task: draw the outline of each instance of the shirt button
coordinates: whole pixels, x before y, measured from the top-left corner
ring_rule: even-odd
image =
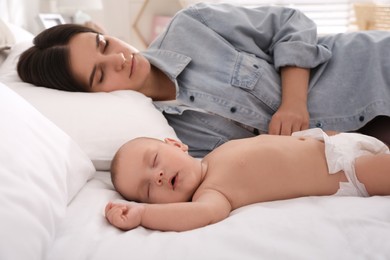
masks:
[[[194,102],[195,98],[195,97],[191,95],[189,98],[191,102]]]
[[[256,64],[253,64],[253,67],[257,69],[260,67]]]
[[[323,124],[321,122],[317,122],[316,125],[316,127],[321,128],[322,128]]]
[[[359,119],[360,122],[363,122],[365,118],[364,116],[360,116]]]
[[[231,107],[230,110],[231,113],[235,113],[237,111],[236,107]]]

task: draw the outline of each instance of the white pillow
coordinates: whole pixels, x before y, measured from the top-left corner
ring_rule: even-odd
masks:
[[[0,16],[0,65],[1,65],[7,56],[9,52],[10,47],[15,43],[15,38],[13,34],[6,23],[3,21],[2,20]]]
[[[0,125],[0,181],[0,227],[2,238],[0,245],[0,259],[44,259],[46,252],[54,239],[56,228],[60,220],[64,217],[67,205],[95,171],[90,160],[73,140],[22,98],[0,82],[0,117],[2,121]]]
[[[15,40],[15,43],[18,43],[24,41],[32,41],[32,40],[34,37],[34,35],[30,32],[21,27],[11,23],[7,22],[5,22],[5,23],[12,34]]]
[[[10,48],[15,42],[15,38],[8,25],[0,18],[0,51]]]
[[[109,93],[73,93],[38,87],[22,82],[17,75],[15,67],[20,53],[32,44],[28,42],[22,42],[14,45],[11,53],[0,69],[0,81],[4,82],[27,100],[41,112],[61,128],[74,139],[89,156],[93,162],[97,170],[108,170],[113,156],[122,144],[135,137],[144,136],[162,139],[166,137],[178,139],[172,127],[170,127],[162,113],[155,108],[151,99],[139,93],[132,91],[117,91]]]
[[[15,25],[8,22],[3,21],[0,16],[0,66],[6,58],[9,53],[9,48],[10,48],[16,43],[24,41],[32,41],[32,40],[34,36],[33,34],[20,27]]]

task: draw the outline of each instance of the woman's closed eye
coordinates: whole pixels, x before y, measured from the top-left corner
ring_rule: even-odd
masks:
[[[97,34],[96,39],[97,43],[96,43],[98,48],[103,55],[106,51],[109,45],[109,41],[107,39],[106,40],[102,34]],[[98,79],[98,83],[102,83],[104,80],[105,73],[104,72],[104,68],[101,66],[99,66],[98,70],[99,70],[100,74],[99,72],[100,75]]]
[[[99,47],[102,53],[106,53],[105,52],[107,49],[109,45],[109,40],[105,39],[103,35],[99,34],[98,35],[98,41]]]

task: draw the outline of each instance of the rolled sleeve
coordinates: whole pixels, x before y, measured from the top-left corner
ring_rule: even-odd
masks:
[[[332,53],[324,46],[317,43],[317,31],[316,24],[301,12],[290,8],[270,6],[264,6],[253,8],[248,8],[226,4],[219,4],[217,5],[200,3],[194,6],[189,11],[200,21],[220,35],[238,50],[254,54],[272,64],[278,69],[283,66],[296,66],[308,68],[312,68],[330,59]]]
[[[293,66],[305,68],[313,68],[329,60],[332,56],[331,51],[326,48],[325,46],[308,44],[304,42],[284,42],[275,46],[274,53],[274,66],[278,71],[280,67],[289,66]]]

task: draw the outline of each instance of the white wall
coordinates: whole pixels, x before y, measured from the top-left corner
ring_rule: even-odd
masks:
[[[145,22],[145,20],[151,20],[151,13],[157,12],[168,13],[172,15],[182,7],[178,4],[179,0],[149,0],[147,8],[144,7],[145,0],[103,0],[104,10],[102,13],[96,12],[89,12],[95,21],[101,24],[105,28],[108,33],[121,39],[131,44],[135,47],[141,50],[146,47],[145,42],[140,36],[140,32],[142,34],[144,39],[146,34],[148,36],[151,29],[151,23]],[[137,18],[141,22],[137,23],[138,33],[134,25]],[[138,17],[141,12],[145,19]]]
[[[146,46],[144,41],[140,37],[139,32],[144,34],[151,30],[150,24],[144,21],[150,19],[151,13],[155,12],[154,8],[163,2],[165,11],[167,8],[173,13],[179,9],[178,0],[147,0],[152,4],[152,8],[148,8],[142,12],[146,19],[139,19],[143,22],[138,23],[138,32],[135,30],[134,23],[143,7],[145,0],[103,0],[103,10],[83,10],[92,17],[93,21],[102,26],[108,34],[115,36],[131,44],[142,51]],[[48,13],[52,12],[52,5],[55,0],[0,0],[0,17],[5,20],[21,26],[34,34],[38,33],[43,29],[39,22],[38,17],[38,13]]]
[[[142,42],[135,31],[133,25],[137,15],[141,8],[143,4],[144,0],[103,0],[104,10],[100,13],[97,11],[91,11],[89,12],[93,19],[105,29],[108,34],[115,36],[131,44],[135,47],[139,49],[143,49],[144,47]]]
[[[39,13],[40,5],[40,0],[0,0],[0,15],[2,19],[8,22],[21,26],[29,31],[35,33],[39,31],[39,24],[37,18],[37,14]]]

